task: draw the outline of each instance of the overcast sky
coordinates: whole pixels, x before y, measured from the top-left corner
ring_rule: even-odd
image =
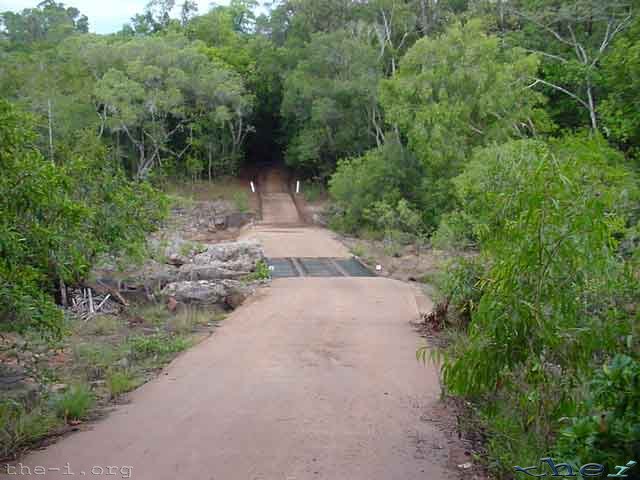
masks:
[[[136,13],[142,13],[149,0],[59,0],[67,6],[72,6],[77,8],[84,14],[88,16],[90,24],[90,31],[97,33],[111,33],[120,30],[123,24],[128,22]],[[32,8],[38,4],[42,0],[0,0],[0,12],[8,10],[16,11],[20,11],[26,8]],[[209,0],[195,0],[199,8],[199,13],[205,13],[212,2]],[[215,3],[221,5],[229,4],[229,0],[216,0]],[[176,7],[175,15],[179,15],[179,9]],[[182,0],[177,0],[175,4],[182,4]]]

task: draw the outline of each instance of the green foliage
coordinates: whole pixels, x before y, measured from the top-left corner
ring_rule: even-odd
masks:
[[[132,391],[138,386],[139,382],[133,373],[128,370],[116,370],[110,372],[107,376],[106,380],[111,398],[116,398],[125,393]]]
[[[271,272],[268,265],[265,261],[262,260],[257,263],[255,268],[253,272],[245,279],[248,281],[256,281],[269,280],[271,277]]]
[[[190,346],[190,342],[183,337],[161,334],[156,334],[148,336],[134,336],[128,340],[128,345],[131,351],[132,358],[136,360],[142,360],[157,357],[161,360],[169,356],[185,350]]]
[[[115,45],[96,44],[89,55],[99,55],[107,48],[117,55],[100,77],[95,86],[95,95],[103,105],[103,114],[105,126],[111,134],[131,143],[138,155],[136,172],[139,177],[144,177],[168,155],[176,157],[195,146],[195,153],[187,157],[186,171],[191,176],[197,176],[214,156],[226,156],[223,152],[233,157],[237,154],[250,127],[244,118],[251,110],[252,99],[246,92],[242,79],[220,62],[211,58],[203,44],[190,42],[184,36],[173,34],[168,36],[135,38]],[[194,129],[198,134],[198,140],[193,144]],[[182,142],[176,138],[183,135]],[[190,132],[185,139],[184,132]],[[146,107],[151,103],[153,108]]]
[[[232,199],[236,209],[241,213],[247,213],[250,211],[249,196],[246,191],[235,191],[232,196]]]
[[[376,89],[381,73],[375,50],[364,39],[343,30],[331,33],[314,35],[306,47],[296,68],[286,76],[281,112],[287,127],[291,132],[286,154],[287,165],[324,178],[330,174],[339,158],[361,154],[374,144],[372,116],[377,114]]]
[[[501,47],[499,37],[484,34],[482,22],[474,20],[464,25],[454,24],[440,37],[420,39],[403,58],[399,70],[393,78],[382,82],[381,101],[389,122],[397,125],[408,141],[408,145],[424,165],[425,173],[422,184],[426,197],[422,202],[425,220],[432,227],[437,225],[442,214],[455,204],[450,179],[461,172],[473,148],[526,135],[532,132],[536,123],[544,123],[544,114],[539,110],[543,98],[527,88],[527,79],[534,75],[538,67],[538,58],[517,48],[507,49]]]
[[[463,264],[450,270],[448,291],[459,308],[471,315],[467,335],[461,335],[444,355],[443,378],[449,391],[476,399],[489,438],[487,446],[496,472],[506,476],[514,464],[535,463],[553,449],[562,417],[577,418],[565,435],[579,435],[571,445],[563,443],[563,456],[582,442],[593,446],[583,428],[586,416],[594,414],[582,384],[594,376],[593,370],[610,354],[628,352],[633,343],[619,342],[633,334],[635,319],[623,306],[636,299],[637,279],[633,278],[633,268],[618,255],[619,239],[625,235],[625,221],[638,196],[633,176],[624,166],[622,156],[597,137],[572,136],[549,143],[525,139],[477,151],[463,174],[454,180],[458,200],[481,249],[481,264],[471,269]],[[616,436],[621,443],[602,443],[603,453],[632,445],[625,436]],[[580,460],[595,461],[603,456],[591,456],[592,450]],[[634,397],[621,392],[621,398],[631,401]]]
[[[637,152],[640,141],[640,105],[637,93],[640,85],[640,19],[636,19],[630,30],[616,41],[610,54],[604,60],[604,78],[607,84],[608,95],[599,108],[604,118],[605,129],[613,139],[626,148]]]
[[[462,321],[463,325],[467,325],[476,311],[483,295],[484,277],[486,268],[481,258],[477,257],[459,257],[447,264],[446,271],[437,283],[437,287],[445,297],[443,300],[446,304],[455,308],[455,313],[459,316]]]
[[[54,305],[52,295],[62,282],[72,284],[82,279],[87,273],[97,255],[103,253],[134,250],[144,239],[147,232],[154,228],[163,215],[162,200],[149,185],[129,182],[119,169],[107,162],[105,149],[88,136],[80,136],[76,148],[63,165],[57,165],[43,158],[39,151],[32,147],[35,136],[32,118],[19,112],[8,103],[0,100],[0,165],[5,173],[0,180],[0,309],[3,319],[0,329],[22,331],[31,327],[55,335],[61,334],[62,312]]]
[[[569,425],[561,431],[555,449],[562,458],[570,459],[579,465],[591,462],[603,464],[612,472],[616,465],[624,465],[631,459],[637,459],[640,455],[640,362],[626,355],[616,355],[609,363],[605,363],[588,383],[588,391],[586,400],[580,409],[581,415],[567,419]]]
[[[12,400],[4,400],[0,402],[0,458],[7,458],[20,448],[25,447],[38,440],[60,424],[60,422],[53,413],[48,410],[44,404],[39,404],[27,409],[22,403]]]
[[[431,239],[433,247],[444,250],[459,249],[467,249],[476,245],[476,240],[473,235],[473,219],[469,217],[464,211],[456,210],[444,214],[437,229]]]
[[[316,202],[320,200],[325,196],[326,192],[326,188],[324,184],[320,181],[312,181],[306,182],[302,185],[302,193],[304,197],[307,202],[312,203]]]
[[[3,36],[12,44],[25,48],[41,47],[58,43],[75,32],[88,32],[88,20],[85,15],[81,15],[78,9],[74,7],[66,7],[61,3],[57,3],[53,0],[46,0],[38,4],[36,8],[28,8],[19,13],[7,11],[0,14],[0,23],[3,27]]]
[[[473,318],[469,347],[461,357],[445,364],[445,379],[449,387],[460,393],[482,393],[494,387],[498,379],[507,380],[510,374],[527,362],[553,362],[574,370],[590,363],[593,354],[605,344],[611,344],[624,326],[608,323],[610,311],[594,315],[595,301],[602,303],[615,294],[614,287],[623,272],[616,259],[615,239],[623,230],[625,205],[629,203],[630,178],[623,168],[614,163],[620,157],[600,141],[570,138],[552,148],[539,141],[520,141],[479,151],[463,175],[456,179],[457,193],[465,212],[474,218],[474,231],[491,263],[485,282],[484,293]]]
[[[339,162],[337,170],[329,182],[329,192],[335,203],[336,212],[332,221],[332,227],[349,232],[354,232],[364,226],[378,227],[375,218],[367,214],[373,205],[381,202],[396,207],[401,200],[406,200],[405,207],[409,209],[416,206],[421,206],[421,193],[416,179],[423,177],[423,168],[413,155],[400,145],[392,142],[379,149],[369,151],[361,157]]]
[[[85,419],[93,406],[95,402],[95,397],[87,385],[82,384],[73,386],[53,400],[54,409],[58,417],[66,422],[71,421],[75,421]]]

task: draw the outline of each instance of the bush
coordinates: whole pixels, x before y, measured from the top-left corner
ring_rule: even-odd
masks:
[[[159,334],[148,336],[137,336],[129,339],[128,343],[131,350],[131,354],[134,359],[141,360],[157,356],[163,359],[173,354],[175,354],[187,349],[190,344],[184,337]]]
[[[637,461],[640,457],[640,362],[626,355],[619,354],[597,371],[595,376],[588,384],[589,392],[581,410],[581,415],[567,419],[569,425],[561,431],[555,451],[564,458],[573,460],[578,465],[594,462],[607,466],[609,471],[615,471],[615,465],[624,465],[630,460]]]
[[[4,174],[0,177],[0,314],[2,331],[23,331],[32,327],[48,335],[61,335],[62,313],[55,305],[54,296],[64,284],[76,284],[85,277],[98,254],[120,251],[131,253],[140,247],[148,231],[154,228],[165,212],[163,199],[147,184],[128,181],[121,170],[108,162],[105,147],[91,134],[80,134],[73,150],[61,165],[55,165],[43,157],[35,147],[34,120],[4,101],[0,101],[0,166]]]
[[[407,208],[413,209],[420,206],[422,168],[419,162],[399,144],[392,142],[381,148],[369,151],[361,157],[339,162],[337,169],[329,183],[329,192],[335,204],[335,210],[331,223],[334,228],[351,233],[366,227],[380,228],[371,212],[371,207],[377,204],[397,207],[399,200],[404,200]]]
[[[326,189],[323,183],[318,179],[303,184],[302,188],[302,192],[306,201],[312,203],[321,200],[326,193]]]
[[[133,390],[138,386],[138,382],[133,374],[127,370],[117,370],[109,372],[106,380],[109,391],[112,398],[116,398],[123,394]]]
[[[61,422],[43,405],[37,405],[29,410],[22,404],[18,402],[10,400],[4,400],[0,402],[0,458],[6,458],[14,453],[20,448],[28,445],[38,440],[46,435]]]
[[[270,269],[268,265],[265,261],[262,260],[257,263],[255,268],[253,272],[246,277],[245,281],[254,281],[269,280],[271,277],[271,273]]]
[[[233,194],[233,201],[237,210],[241,213],[245,214],[250,211],[249,198],[248,193],[244,191],[238,191]]]
[[[66,422],[69,421],[75,421],[85,419],[95,402],[95,397],[86,385],[77,385],[73,386],[54,400],[54,409],[58,417]]]
[[[503,462],[495,468],[511,468],[516,462],[537,461],[552,450],[562,417],[577,418],[584,407],[585,392],[581,385],[594,376],[594,371],[605,359],[618,353],[631,354],[631,346],[619,340],[632,336],[636,319],[626,311],[638,301],[638,281],[633,272],[637,269],[619,256],[619,242],[624,237],[628,213],[637,196],[633,175],[623,166],[624,158],[599,138],[573,136],[547,144],[535,140],[517,141],[477,151],[464,173],[455,180],[457,198],[479,244],[484,265],[472,287],[465,281],[458,281],[463,297],[473,298],[469,331],[445,355],[443,381],[450,391],[478,401],[488,429],[490,456]],[[571,450],[582,440],[592,440],[581,432]],[[624,435],[619,437],[627,449],[633,444]],[[453,279],[461,277],[454,270],[450,273]],[[635,396],[622,393],[628,402]],[[584,427],[577,421],[574,432]],[[586,455],[584,461],[596,461]]]

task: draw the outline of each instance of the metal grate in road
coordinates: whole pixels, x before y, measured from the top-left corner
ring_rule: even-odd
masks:
[[[300,275],[294,264],[292,259],[286,258],[279,258],[277,259],[268,259],[267,262],[270,268],[272,278],[282,278],[299,277]]]
[[[322,258],[300,258],[298,260],[301,266],[305,276],[316,277],[338,277],[343,276],[342,274],[330,259]]]
[[[350,276],[355,277],[372,277],[376,275],[371,271],[356,258],[349,259],[336,259],[335,262],[338,266]]]
[[[365,266],[357,258],[347,259],[323,258],[278,258],[276,259],[266,259],[271,271],[272,278],[311,277],[374,277],[377,276]]]

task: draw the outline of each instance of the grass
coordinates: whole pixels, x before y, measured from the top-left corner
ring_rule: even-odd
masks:
[[[6,458],[11,456],[18,450],[35,442],[46,435],[57,427],[61,425],[60,419],[41,402],[29,409],[20,403],[12,400],[0,401],[0,458]]]
[[[189,340],[182,336],[178,336],[165,334],[153,334],[155,335],[144,336],[142,335],[129,338],[128,343],[131,353],[131,357],[135,360],[142,360],[151,358],[162,361],[166,360],[168,356],[181,352],[187,349],[192,344]]]
[[[202,327],[210,326],[220,320],[218,313],[210,309],[202,308],[195,306],[181,306],[176,313],[169,312],[165,305],[160,303],[154,303],[134,307],[131,314],[134,317],[143,319],[146,325],[154,326],[162,331],[184,335],[190,334]]]
[[[86,384],[79,384],[73,386],[63,393],[54,399],[54,407],[53,409],[56,413],[57,417],[67,422],[81,420],[86,418],[89,412],[95,403],[95,396]]]
[[[232,199],[235,206],[238,211],[243,214],[250,212],[249,199],[249,194],[245,191],[236,191],[233,195]]]
[[[122,325],[121,320],[114,316],[110,315],[103,315],[90,319],[83,327],[83,333],[92,336],[107,336],[116,334]]]
[[[268,265],[265,261],[262,260],[257,263],[255,270],[245,278],[245,281],[251,282],[254,281],[267,280],[271,278],[271,272]]]
[[[185,257],[188,257],[192,255],[196,255],[201,253],[205,251],[206,247],[203,245],[195,242],[191,242],[187,241],[180,245],[180,254]]]
[[[173,198],[178,198],[178,201],[202,201],[221,200],[234,201],[235,195],[239,192],[244,192],[248,199],[248,185],[243,185],[237,178],[221,178],[211,182],[207,181],[187,182],[175,182],[167,186],[166,192]]]
[[[175,334],[186,335],[202,327],[210,326],[220,320],[219,315],[210,310],[189,306],[180,309],[177,313],[170,316],[166,321],[166,329],[170,332]]]
[[[110,394],[111,399],[114,399],[133,390],[139,386],[140,382],[135,374],[130,369],[125,369],[123,370],[114,370],[109,372],[106,379],[106,384]]]
[[[364,245],[359,243],[355,245],[350,248],[350,253],[355,256],[360,258],[364,258],[365,257],[367,252],[365,247]]]

